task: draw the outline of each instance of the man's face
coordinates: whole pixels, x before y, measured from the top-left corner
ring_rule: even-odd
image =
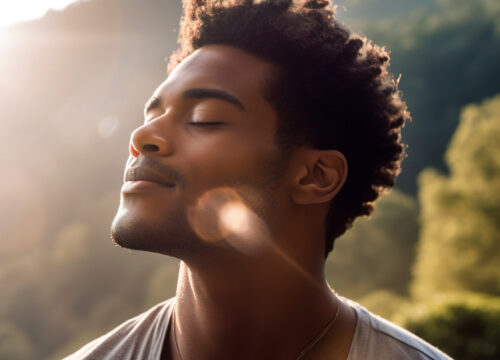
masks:
[[[112,235],[115,242],[122,246],[130,248],[158,252],[181,257],[185,254],[211,246],[200,235],[193,214],[210,219],[212,215],[199,210],[200,199],[210,200],[211,191],[220,199],[235,194],[247,206],[267,222],[271,221],[272,215],[277,212],[276,200],[279,196],[280,173],[283,168],[282,153],[275,142],[276,114],[264,97],[266,79],[274,69],[272,65],[248,53],[233,47],[221,45],[212,45],[201,48],[184,60],[156,90],[145,108],[145,123],[133,132],[131,138],[131,153],[125,171],[125,183],[122,189],[120,206],[112,226]],[[221,187],[230,190],[227,194],[220,194]]]

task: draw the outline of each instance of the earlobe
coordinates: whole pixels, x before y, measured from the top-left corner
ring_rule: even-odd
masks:
[[[294,179],[294,187],[291,196],[293,202],[300,205],[317,204],[329,202],[339,192],[343,185],[347,176],[347,162],[343,154],[335,150],[325,150],[309,149],[310,153],[304,157],[304,161],[297,169],[296,175]]]

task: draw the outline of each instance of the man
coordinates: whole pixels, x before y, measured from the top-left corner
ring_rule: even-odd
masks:
[[[334,11],[327,1],[188,1],[184,3],[179,50],[171,57],[168,78],[158,87],[145,108],[145,123],[133,132],[119,209],[112,226],[113,240],[122,247],[168,254],[181,260],[176,297],[158,305],[94,341],[66,359],[362,359],[447,359],[446,355],[407,332],[369,313],[366,309],[335,294],[325,281],[323,267],[335,239],[345,232],[357,216],[370,214],[379,195],[394,184],[403,152],[400,137],[401,126],[409,116],[392,77],[385,71],[389,58],[384,50],[349,32],[334,19]]]

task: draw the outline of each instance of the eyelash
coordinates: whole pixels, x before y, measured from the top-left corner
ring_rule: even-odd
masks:
[[[214,126],[223,125],[226,123],[222,122],[190,122],[187,124],[194,126]]]

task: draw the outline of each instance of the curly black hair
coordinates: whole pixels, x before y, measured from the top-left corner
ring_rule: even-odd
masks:
[[[335,149],[343,153],[349,165],[349,172],[344,186],[331,203],[326,222],[326,241],[325,258],[331,252],[335,239],[344,233],[358,216],[370,214],[377,198],[394,184],[404,152],[404,147],[401,143],[401,128],[410,116],[398,90],[398,84],[388,72],[389,58],[387,51],[364,38],[353,34],[335,19],[335,8],[326,0],[295,1],[291,0],[184,0],[184,10],[179,38],[180,48],[170,57],[169,72],[180,62],[195,50],[209,44],[225,44],[248,51],[276,65],[280,72],[269,82],[266,97],[277,112],[279,125],[275,139],[287,149],[306,144],[319,149]]]

